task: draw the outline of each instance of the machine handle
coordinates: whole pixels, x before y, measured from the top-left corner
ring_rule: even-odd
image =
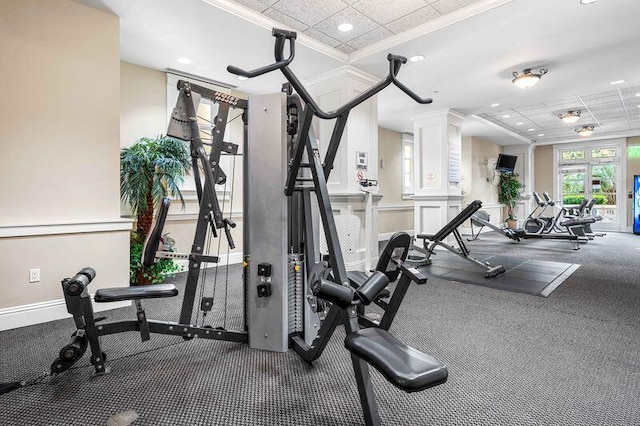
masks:
[[[290,56],[286,59],[278,59],[275,63],[261,67],[248,71],[232,65],[227,66],[227,71],[233,74],[250,78],[256,77],[288,66],[294,58],[295,54],[295,40],[298,35],[294,32],[281,29],[273,28],[272,34],[276,39],[275,49],[276,51],[276,57],[282,58],[284,54],[284,50],[285,40],[289,40]]]
[[[310,105],[315,115],[322,119],[334,119],[342,115],[373,96],[392,83],[418,103],[427,104],[432,102],[432,98],[422,98],[397,79],[397,75],[402,64],[406,63],[407,59],[402,56],[390,54],[386,57],[389,62],[389,74],[383,79],[368,89],[335,110],[327,112],[322,110],[292,71],[288,67],[294,58],[296,33],[290,31],[274,28],[271,34],[276,37],[275,50],[275,63],[249,71],[231,65],[226,68],[231,73],[251,78],[279,69],[306,104]],[[289,40],[290,52],[289,58],[284,59],[285,40]]]

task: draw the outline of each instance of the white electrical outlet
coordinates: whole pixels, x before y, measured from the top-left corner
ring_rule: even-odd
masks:
[[[38,268],[34,268],[36,269],[30,269],[29,272],[29,282],[32,283],[36,282],[40,282],[40,269]]]

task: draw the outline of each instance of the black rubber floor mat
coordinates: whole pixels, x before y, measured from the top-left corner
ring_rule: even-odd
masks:
[[[576,264],[518,258],[475,253],[474,258],[488,262],[492,265],[502,265],[506,272],[494,278],[484,278],[484,271],[461,258],[445,251],[438,251],[436,255],[432,257],[432,265],[419,266],[418,269],[429,276],[437,277],[447,280],[488,287],[501,290],[516,292],[538,296],[547,297],[581,265]]]

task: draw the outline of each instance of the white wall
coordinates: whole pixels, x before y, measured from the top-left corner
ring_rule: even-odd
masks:
[[[0,49],[2,53],[3,100],[0,104],[0,151],[6,160],[0,170],[3,186],[0,222],[0,330],[30,322],[44,321],[67,311],[61,303],[60,280],[85,266],[96,267],[98,275],[91,287],[92,292],[101,287],[128,285],[128,233],[131,223],[120,219],[119,185],[120,96],[119,19],[115,16],[66,0],[3,0],[0,4]],[[31,268],[40,268],[40,283],[28,283]]]
[[[413,230],[413,200],[402,197],[402,134],[383,128],[378,128],[378,153],[380,161],[384,163],[384,168],[378,168],[379,190],[383,195],[378,208],[378,233],[384,236],[399,231]]]

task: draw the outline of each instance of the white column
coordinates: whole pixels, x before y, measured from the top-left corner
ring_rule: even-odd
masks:
[[[411,117],[414,124],[414,224],[416,233],[436,233],[461,210],[463,197],[461,190],[460,178],[461,172],[461,124],[464,116],[454,111],[446,109],[418,115]]]
[[[367,213],[367,193],[362,191],[357,178],[358,174],[367,179],[378,180],[378,125],[377,96],[374,96],[351,110],[334,163],[334,167],[328,181],[328,186],[335,215],[353,214],[360,218],[361,225],[359,246],[355,253],[345,253],[345,262],[348,270],[366,269],[367,258],[374,266],[378,256],[377,243],[377,219],[378,203],[381,197],[375,188]],[[379,80],[375,77],[367,74],[351,66],[345,66],[304,83],[324,112],[334,110],[366,90]],[[321,153],[324,159],[336,120],[314,120],[314,124],[320,143]]]
[[[521,145],[508,145],[503,147],[503,153],[517,156],[516,165],[514,171],[518,174],[521,181],[525,186],[523,194],[518,202],[516,214],[518,221],[518,226],[523,226],[522,221],[533,208],[531,193],[536,190],[541,193],[543,191],[551,191],[552,188],[547,189],[543,188],[537,189],[534,186],[535,179],[534,172],[534,160],[535,146],[531,144],[523,144]]]

